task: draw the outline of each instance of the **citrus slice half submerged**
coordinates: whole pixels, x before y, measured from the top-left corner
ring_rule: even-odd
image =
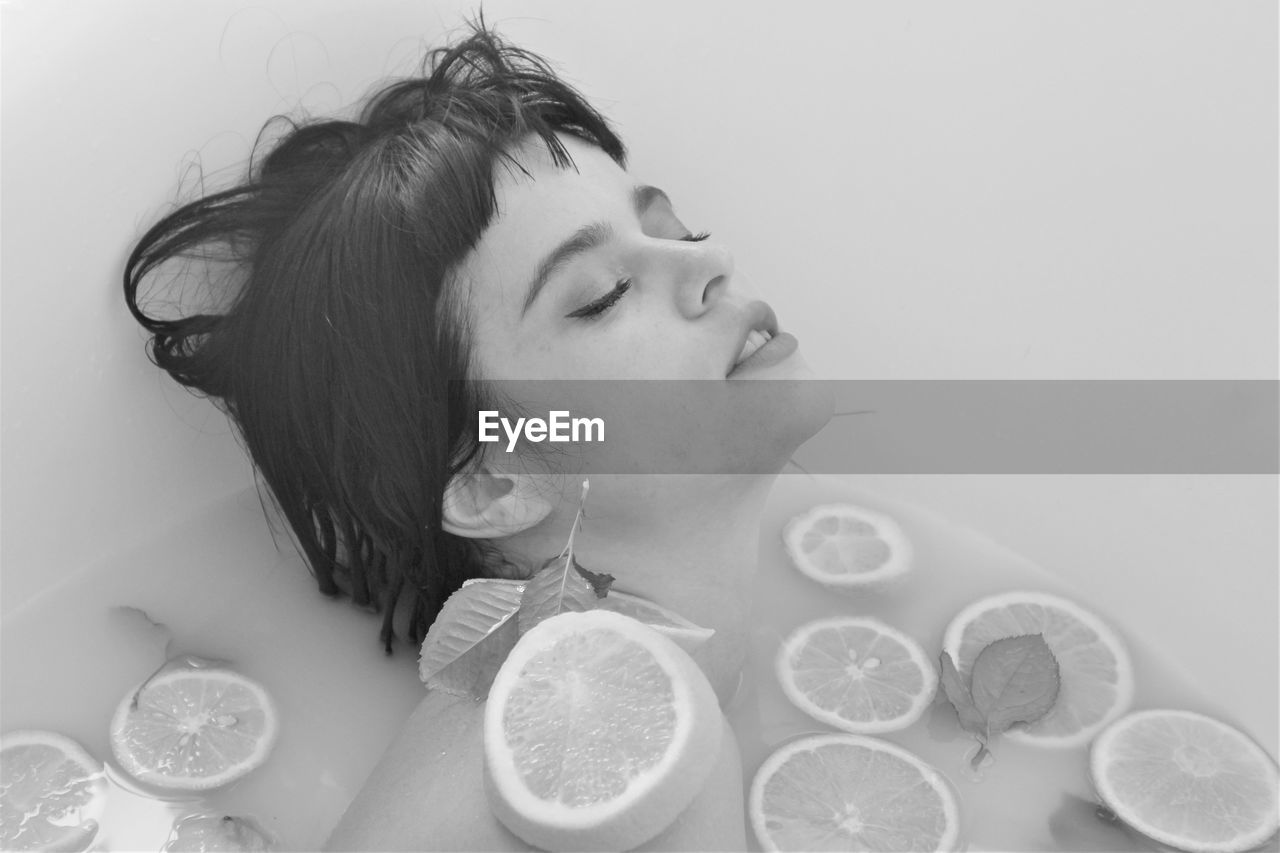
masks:
[[[1090,772],[1099,795],[1121,820],[1153,840],[1195,853],[1231,853],[1252,849],[1275,834],[1280,825],[1280,773],[1273,758],[1245,734],[1215,719],[1189,711],[1149,710],[1128,715],[1109,726],[1096,738],[1090,753]]]
[[[58,733],[34,730],[17,730],[0,735],[0,850],[86,850],[95,837],[105,801],[106,787],[102,765],[74,740]]]
[[[599,610],[557,615],[540,623],[521,638],[494,680],[485,710],[484,737],[489,802],[499,820],[524,841],[549,850],[626,850],[645,842],[668,826],[701,790],[715,765],[721,744],[722,718],[714,692],[692,659],[672,641],[630,617]]]
[[[264,688],[256,682],[227,668],[199,669],[178,668],[162,672],[122,699],[111,722],[112,751],[123,769],[139,781],[161,787],[182,790],[208,789],[231,783],[264,763],[277,737],[279,725],[275,706]]]
[[[908,751],[876,738],[835,734],[805,737],[783,746],[766,759],[754,778],[749,795],[749,814],[757,840],[766,851],[940,851],[958,848],[960,825],[958,805],[950,786],[936,770]]]
[[[1022,591],[999,594],[974,602],[955,617],[946,629],[943,646],[964,678],[968,676],[979,653],[994,640],[1029,634],[1041,634],[1059,664],[1060,687],[1057,699],[1047,714],[1029,725],[1008,730],[1003,735],[1012,740],[1045,746],[1062,747],[1081,747],[1128,708],[1133,698],[1134,682],[1131,662],[1123,642],[1100,618],[1071,601],[1048,593]]]
[[[933,698],[937,687],[937,674],[922,647],[911,637],[875,619],[858,617],[839,617],[812,621],[800,626],[785,640],[775,663],[782,690],[795,705],[819,721],[853,733],[880,733],[906,728],[919,719]]]
[[[240,853],[254,853],[272,850],[275,839],[252,818],[220,814],[204,814],[198,813],[185,816],[175,821],[161,853],[203,853],[207,851],[236,851]]]
[[[913,549],[899,525],[891,517],[851,504],[823,504],[791,519],[783,529],[783,539],[788,555],[797,569],[812,580],[834,588],[857,589],[880,585],[903,577],[911,570]]]

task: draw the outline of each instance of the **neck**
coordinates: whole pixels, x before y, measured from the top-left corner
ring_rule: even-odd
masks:
[[[592,478],[590,498],[575,543],[575,555],[585,568],[614,575],[616,590],[637,595],[674,611],[702,627],[714,629],[714,635],[693,655],[724,704],[733,695],[749,645],[749,621],[757,562],[760,519],[773,477],[646,476],[639,478]],[[567,511],[520,545],[534,565],[562,548],[577,505],[566,500]]]

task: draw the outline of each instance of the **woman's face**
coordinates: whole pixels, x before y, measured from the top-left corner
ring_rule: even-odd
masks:
[[[524,169],[498,168],[497,212],[477,246],[458,270],[469,322],[473,374],[481,380],[804,380],[812,377],[793,337],[781,331],[769,305],[745,292],[735,280],[733,256],[721,242],[692,232],[677,216],[666,194],[633,178],[601,150],[570,136],[561,137],[576,167],[558,168],[540,140],[529,141],[513,153]],[[799,393],[797,389],[822,383],[767,383],[781,390],[767,418],[776,419],[774,432],[790,437],[788,453],[825,423],[831,404],[818,389]],[[516,384],[521,404],[536,411],[544,401],[534,400],[536,384]],[[682,388],[710,389],[690,383],[662,383],[659,393],[680,397]],[[618,383],[576,383],[582,395]],[[645,402],[659,409],[677,401],[658,398]]]

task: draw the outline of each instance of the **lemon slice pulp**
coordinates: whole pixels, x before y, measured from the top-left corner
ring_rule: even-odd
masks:
[[[822,584],[836,588],[858,589],[887,583],[902,578],[911,570],[913,553],[910,542],[898,524],[891,517],[851,504],[823,504],[791,519],[784,528],[783,541],[791,561],[802,574]]]
[[[105,802],[106,786],[102,766],[75,740],[54,732],[31,730],[17,730],[0,735],[0,850],[86,850],[95,838]]]
[[[876,738],[837,734],[805,737],[785,745],[767,758],[754,778],[749,794],[749,814],[757,840],[766,851],[844,850],[849,851],[948,851],[958,848],[960,833],[959,809],[951,787],[937,771],[909,751]]]
[[[520,639],[494,680],[485,710],[484,734],[487,786],[490,804],[501,823],[528,843],[550,850],[627,850],[657,836],[692,801],[711,773],[720,749],[723,719],[713,690],[692,659],[672,641],[630,617],[598,609],[558,615],[538,624]]]
[[[937,687],[937,674],[922,647],[911,637],[876,619],[857,617],[838,617],[812,621],[797,628],[785,641],[777,657],[776,670],[783,691],[796,706],[819,721],[853,733],[880,733],[906,728],[920,718],[933,698]]]
[[[1138,831],[1162,843],[1194,853],[1236,853],[1252,849],[1276,833],[1280,823],[1280,775],[1275,762],[1260,746],[1236,729],[1210,717],[1188,711],[1150,710],[1128,715],[1112,724],[1097,737],[1090,751],[1090,772],[1099,795],[1118,817]]]
[[[236,672],[224,668],[202,669],[180,668],[162,672],[122,698],[111,723],[111,750],[124,770],[139,781],[170,789],[195,790],[219,787],[240,778],[265,763],[276,739],[280,723],[273,702],[262,685]]]

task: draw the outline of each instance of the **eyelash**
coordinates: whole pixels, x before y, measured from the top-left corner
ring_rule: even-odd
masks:
[[[591,303],[568,314],[569,318],[591,319],[604,313],[614,306],[631,287],[632,280],[628,277],[618,281],[610,292]]]
[[[568,318],[591,319],[602,315],[614,306],[630,288],[632,284],[631,278],[623,278],[618,281],[610,292],[591,303],[568,314]],[[685,236],[678,239],[688,242],[702,242],[711,236],[710,232],[697,232]]]

